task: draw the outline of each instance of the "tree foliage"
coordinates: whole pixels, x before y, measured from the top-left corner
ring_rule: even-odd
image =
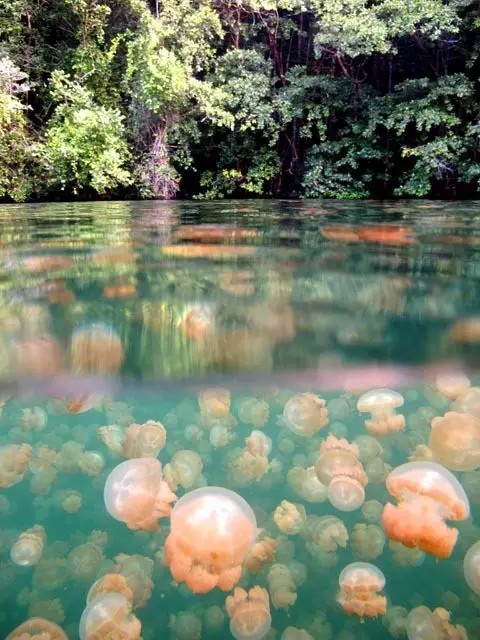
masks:
[[[409,197],[476,197],[480,188],[479,134],[480,8],[474,0],[48,0],[0,0],[0,198],[18,201],[56,197],[189,197],[294,196],[320,198]]]

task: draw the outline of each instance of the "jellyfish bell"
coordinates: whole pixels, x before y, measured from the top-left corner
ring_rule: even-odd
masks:
[[[463,566],[465,579],[471,590],[478,595],[480,595],[480,542],[477,542],[470,547],[465,556]]]
[[[330,435],[321,443],[320,454],[315,466],[315,470],[317,477],[321,483],[327,486],[329,485],[333,477],[334,470],[338,468],[351,468],[357,466],[359,453],[357,446],[349,443],[344,439],[338,439]]]
[[[120,638],[124,640],[140,640],[141,624],[137,617],[131,612],[132,606],[125,596],[112,592],[99,595],[88,603],[82,614],[79,625],[79,634],[80,640],[106,640],[110,638]]]
[[[469,640],[464,626],[456,625],[450,622],[450,613],[441,607],[437,608],[432,611],[425,606],[418,606],[410,611],[407,618],[406,628],[407,634],[409,640],[437,640],[441,638],[459,640]]]
[[[158,518],[170,516],[171,508],[171,503],[175,502],[176,497],[163,479],[161,463],[155,458],[138,458],[123,462],[116,466],[107,478],[104,490],[104,499],[106,508],[110,515],[116,519],[125,523],[128,528],[154,531],[158,530]]]
[[[386,582],[385,577],[381,570],[369,563],[360,562],[356,562],[348,565],[343,569],[339,576],[340,593],[338,597],[338,601],[346,615],[356,614],[361,618],[366,617],[376,617],[386,612],[386,597],[380,593],[384,587]]]
[[[372,418],[365,421],[365,426],[368,432],[373,435],[385,435],[392,431],[404,430],[405,426],[405,420],[404,416],[395,414],[395,410],[404,404],[404,399],[402,395],[390,389],[374,389],[363,394],[359,399],[357,403],[357,410],[362,413],[371,413]]]
[[[22,623],[7,636],[5,640],[28,640],[32,639],[49,640],[68,640],[67,634],[55,623],[49,620],[42,618],[30,618],[30,619]]]
[[[223,590],[230,590],[240,579],[242,563],[256,540],[256,519],[253,511],[246,501],[233,491],[219,487],[204,487],[185,494],[176,504],[171,513],[171,530],[165,544],[166,562],[176,582],[185,582],[194,593],[205,593],[217,586]]]
[[[271,621],[269,601],[269,596],[267,590],[259,586],[255,586],[248,591],[238,587],[234,589],[233,595],[227,597],[226,602],[226,609],[231,619],[230,624],[230,630],[233,636],[237,640],[260,640],[269,632],[271,625]]]
[[[338,470],[338,475],[334,475],[328,487],[328,500],[335,508],[346,512],[353,511],[360,508],[364,502],[365,498],[365,494],[364,487],[367,482],[365,473],[361,467],[353,467],[352,469]]]
[[[451,407],[453,411],[456,411],[462,413],[468,413],[480,419],[480,387],[470,387],[462,394],[456,398]]]
[[[382,523],[386,534],[390,539],[401,543],[408,547],[417,547],[440,558],[450,557],[458,536],[458,530],[446,526],[445,520],[464,520],[468,518],[470,511],[468,498],[462,486],[455,476],[439,464],[431,462],[411,462],[399,466],[390,473],[386,481],[387,490],[398,500],[398,505],[386,504],[382,516]]]
[[[313,435],[328,424],[328,411],[325,406],[325,400],[312,393],[299,393],[292,397],[286,404],[284,408],[283,415],[285,421],[290,430],[300,436],[309,437]]]
[[[437,417],[432,420],[428,446],[434,457],[441,464],[449,469],[459,471],[470,471],[480,466],[480,419],[468,413],[447,412],[443,417]]]
[[[469,378],[463,373],[458,372],[456,373],[445,373],[438,376],[435,380],[436,389],[443,395],[452,400],[454,400],[466,392],[471,385]]]
[[[42,555],[46,536],[44,528],[40,525],[36,525],[21,534],[10,549],[10,558],[16,565],[23,566],[32,566],[38,563]]]

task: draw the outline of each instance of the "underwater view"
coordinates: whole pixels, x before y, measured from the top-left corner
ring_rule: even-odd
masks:
[[[475,202],[271,201],[241,200],[208,202],[107,202],[0,206],[0,639],[17,640],[194,640],[206,639],[269,640],[474,640],[480,637],[480,206]]]

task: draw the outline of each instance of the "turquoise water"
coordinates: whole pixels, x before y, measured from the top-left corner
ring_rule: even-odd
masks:
[[[480,637],[479,597],[467,585],[462,572],[465,553],[480,537],[480,471],[455,472],[470,500],[471,518],[455,524],[460,533],[451,557],[442,559],[415,551],[394,553],[378,519],[360,508],[348,513],[334,508],[329,501],[312,502],[292,486],[292,467],[308,469],[317,461],[321,444],[329,434],[362,445],[366,416],[355,409],[360,393],[385,386],[402,393],[406,429],[376,438],[378,449],[370,456],[360,447],[360,459],[368,477],[364,500],[396,503],[385,487],[387,472],[418,454],[417,445],[428,445],[431,419],[450,410],[452,401],[437,390],[435,380],[441,374],[465,372],[473,385],[479,384],[480,322],[479,283],[480,207],[475,203],[229,201],[213,203],[103,203],[0,206],[0,354],[1,397],[0,446],[31,445],[30,458],[11,486],[0,489],[0,637],[4,638],[23,621],[36,616],[55,621],[75,640],[89,587],[103,574],[123,571],[135,591],[134,609],[145,640],[231,637],[224,601],[229,594],[216,588],[205,594],[194,594],[183,584],[174,583],[162,550],[170,528],[169,518],[159,519],[159,532],[133,531],[106,511],[103,494],[106,477],[125,457],[109,449],[99,436],[100,427],[116,425],[120,440],[129,425],[157,421],[166,429],[166,443],[157,456],[162,465],[168,465],[177,451],[194,451],[202,467],[186,485],[171,486],[178,497],[199,486],[221,486],[238,492],[255,511],[259,539],[276,539],[276,557],[256,574],[244,569],[239,586],[270,588],[271,630],[267,638],[281,638],[287,626],[305,630],[305,639],[336,640],[406,638],[406,614],[419,605],[447,608],[455,625],[464,625],[470,639]],[[337,601],[339,573],[347,564],[360,560],[372,563],[386,575],[387,615],[369,619],[346,615]],[[283,499],[303,507],[309,523],[329,514],[340,519],[349,537],[344,547],[326,552],[308,538],[307,526],[293,536],[281,532],[272,515]],[[326,401],[327,422],[310,437],[295,435],[285,420],[284,407],[293,396],[310,391]],[[21,534],[38,524],[45,529],[41,560],[31,567],[13,563],[9,550]],[[296,600],[288,609],[274,607],[268,574],[275,563],[286,566],[295,584]],[[254,472],[240,461],[255,422],[272,443],[265,469]],[[199,394],[213,387],[229,391],[229,406],[217,420],[207,419],[199,404]],[[120,561],[118,554],[143,556],[131,574]],[[368,524],[367,545],[359,543],[360,524]]]

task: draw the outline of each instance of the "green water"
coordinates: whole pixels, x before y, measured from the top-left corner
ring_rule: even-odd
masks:
[[[451,610],[453,623],[464,625],[471,640],[480,637],[480,601],[463,579],[463,556],[480,537],[480,472],[454,473],[467,489],[472,517],[457,525],[460,535],[450,559],[416,556],[420,566],[400,566],[387,540],[367,556],[355,541],[354,525],[367,522],[363,511],[341,512],[328,502],[310,503],[286,481],[289,469],[314,465],[322,442],[329,433],[352,442],[366,434],[365,417],[356,410],[357,395],[375,387],[391,387],[403,394],[406,430],[376,438],[381,445],[375,469],[362,459],[369,478],[364,499],[396,503],[384,487],[387,470],[407,461],[417,445],[428,444],[431,419],[448,411],[451,403],[435,389],[435,376],[441,372],[466,371],[473,384],[479,383],[480,319],[480,207],[475,203],[229,201],[212,203],[97,203],[0,206],[0,376],[3,407],[0,423],[0,446],[31,444],[30,464],[16,484],[0,490],[0,638],[4,638],[21,622],[36,615],[56,621],[75,640],[89,587],[102,575],[119,570],[117,554],[141,554],[148,575],[136,579],[147,585],[144,606],[135,609],[145,640],[231,638],[223,590],[196,595],[173,581],[161,552],[170,527],[168,518],[160,519],[160,532],[132,531],[107,513],[102,495],[106,477],[124,458],[110,451],[98,435],[99,427],[116,424],[123,433],[130,423],[161,422],[166,430],[166,444],[157,457],[165,466],[180,449],[197,452],[204,466],[191,487],[174,489],[179,497],[194,487],[208,485],[230,488],[244,497],[256,513],[260,540],[267,535],[278,540],[275,562],[288,566],[296,582],[296,602],[286,610],[271,606],[272,628],[267,637],[280,639],[287,626],[303,629],[317,640],[376,640],[407,636],[403,625],[388,628],[388,619],[348,617],[337,602],[339,572],[350,563],[361,559],[381,568],[386,578],[387,616],[393,606],[410,610],[422,604]],[[314,551],[302,534],[284,536],[271,516],[284,499],[304,506],[307,516],[334,515],[342,520],[350,538],[327,557]],[[245,401],[254,398],[269,410],[261,429],[273,442],[263,476],[248,480],[232,472],[254,426],[248,420]],[[312,392],[326,400],[328,423],[310,438],[295,435],[282,418],[285,404],[299,392]],[[220,386],[231,393],[230,411],[220,424],[229,437],[213,447],[210,427],[200,415],[198,392]],[[40,524],[46,532],[41,561],[34,566],[18,566],[10,559],[10,549],[20,533]],[[81,575],[74,558],[94,530],[106,532],[95,546],[93,567]],[[244,571],[239,585],[268,587],[269,562],[257,574]],[[226,615],[222,626],[213,630],[207,611],[217,605]],[[87,451],[100,463],[90,474],[78,462]],[[65,512],[66,493],[79,507],[75,513]],[[28,421],[25,410],[40,407],[39,420]],[[382,537],[378,518],[370,535]],[[49,449],[50,463],[42,459],[42,447]]]

